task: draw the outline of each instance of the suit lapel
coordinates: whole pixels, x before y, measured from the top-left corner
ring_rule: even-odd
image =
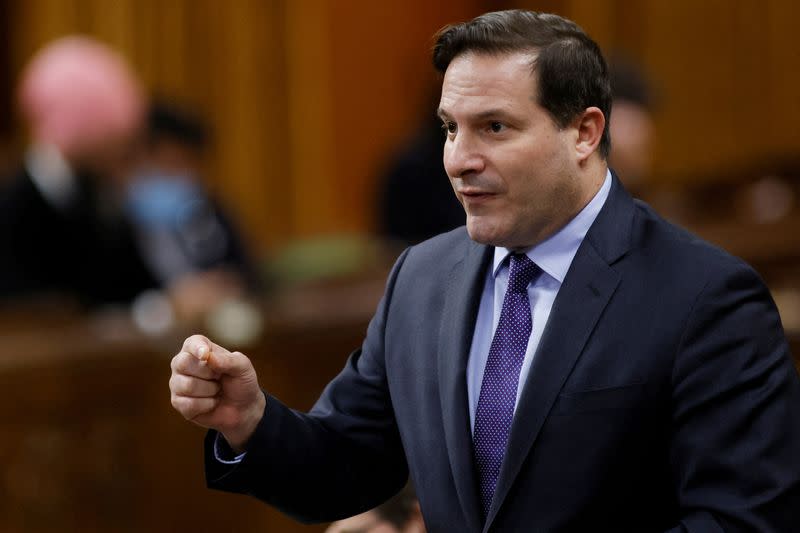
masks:
[[[486,271],[493,248],[476,244],[470,240],[464,260],[453,267],[449,280],[439,336],[438,365],[440,396],[447,449],[452,473],[461,506],[471,531],[479,531],[481,523],[475,471],[473,460],[466,381],[466,368]]]
[[[619,274],[609,265],[625,253],[629,247],[633,212],[633,202],[615,178],[607,201],[580,247],[556,298],[522,393],[513,421],[507,450],[501,470],[491,509],[487,518],[484,531],[488,530],[538,436],[548,414],[567,378],[582,352],[600,317],[620,281]]]

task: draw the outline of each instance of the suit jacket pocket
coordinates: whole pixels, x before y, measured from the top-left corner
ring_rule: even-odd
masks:
[[[646,383],[637,383],[618,387],[580,391],[561,392],[558,397],[551,412],[554,415],[561,415],[618,409],[642,409],[647,407]]]

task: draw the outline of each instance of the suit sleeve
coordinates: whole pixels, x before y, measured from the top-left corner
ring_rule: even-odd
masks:
[[[212,431],[206,436],[205,457],[207,483],[211,488],[252,495],[303,522],[330,521],[360,513],[388,499],[403,487],[408,477],[408,470],[391,403],[385,372],[384,349],[384,332],[397,274],[406,257],[407,252],[401,255],[390,274],[385,293],[370,324],[362,347],[351,355],[344,369],[326,388],[308,415],[290,409],[268,394],[265,414],[248,444],[247,453],[241,463],[231,466],[215,460],[212,446],[217,434]]]
[[[725,274],[709,281],[697,299],[689,316],[673,370],[673,436],[670,460],[679,502],[684,515],[674,532],[755,531],[762,533],[800,531],[800,408],[800,380],[792,362],[777,310],[763,282],[748,266],[738,263]]]

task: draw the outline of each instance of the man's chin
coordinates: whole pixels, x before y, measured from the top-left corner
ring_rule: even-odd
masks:
[[[477,221],[470,221],[468,218],[466,226],[469,237],[474,241],[480,244],[496,246],[504,246],[502,237],[496,228],[487,227],[487,226]]]

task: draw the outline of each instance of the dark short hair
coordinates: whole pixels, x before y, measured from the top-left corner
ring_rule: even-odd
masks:
[[[652,111],[657,105],[657,97],[646,74],[637,63],[624,56],[618,55],[616,57],[612,55],[608,62],[609,74],[613,97],[615,101],[625,100]]]
[[[575,23],[556,15],[523,10],[508,10],[487,13],[467,22],[446,26],[436,34],[433,52],[433,64],[439,72],[444,73],[452,60],[462,54],[469,52],[496,55],[515,52],[532,52],[536,54],[532,64],[533,71],[538,77],[538,102],[550,115],[559,127],[564,128],[577,116],[590,106],[601,109],[606,121],[599,148],[601,156],[607,159],[610,149],[609,123],[612,97],[607,64],[597,44]]]
[[[209,134],[207,126],[201,117],[193,112],[170,101],[164,99],[156,98],[151,104],[147,118],[147,140],[151,146],[165,140],[175,142],[201,153],[209,143]]]

